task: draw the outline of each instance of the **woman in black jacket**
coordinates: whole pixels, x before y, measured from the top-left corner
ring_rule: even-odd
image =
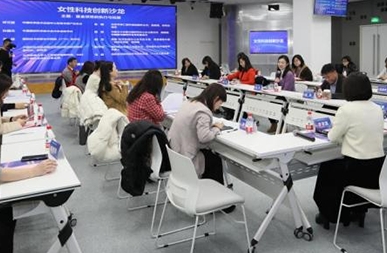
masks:
[[[345,56],[343,57],[342,57],[341,74],[346,77],[347,75],[348,77],[350,73],[357,72],[359,71],[355,63],[353,63],[350,57],[351,56]]]
[[[203,79],[216,79],[216,80],[220,79],[221,75],[220,69],[218,65],[212,60],[210,56],[205,56],[202,61],[202,63],[205,67],[201,74]]]
[[[296,80],[305,81],[313,81],[313,75],[311,71],[305,63],[305,62],[302,56],[298,54],[296,55],[294,55],[292,59],[292,69],[295,74],[295,76]]]
[[[196,75],[197,77],[199,74],[197,68],[192,63],[189,58],[185,58],[182,60],[182,64],[181,75],[192,76]]]

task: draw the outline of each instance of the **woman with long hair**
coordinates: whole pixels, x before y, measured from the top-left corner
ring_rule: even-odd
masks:
[[[123,83],[123,82],[119,80],[114,80],[118,77],[118,72],[116,66],[112,61],[106,61],[100,65],[100,81],[98,91],[98,95],[105,103],[108,108],[112,108],[116,109],[126,115],[127,114],[126,107],[126,98],[128,94],[128,86]]]
[[[147,120],[157,125],[163,120],[165,116],[164,111],[160,102],[160,97],[161,93],[164,83],[162,75],[159,70],[148,70],[143,77],[134,87],[130,92],[126,99],[127,105],[127,113],[129,121],[132,122],[140,120]]]
[[[257,72],[252,66],[250,61],[247,55],[243,54],[238,54],[238,62],[239,66],[238,67],[238,71],[234,73],[227,76],[228,80],[238,79],[241,83],[254,85],[255,83],[255,76]]]
[[[313,75],[311,71],[305,63],[305,62],[302,56],[298,54],[297,54],[293,56],[292,61],[292,69],[294,73],[295,77],[296,80],[305,81],[313,81]]]

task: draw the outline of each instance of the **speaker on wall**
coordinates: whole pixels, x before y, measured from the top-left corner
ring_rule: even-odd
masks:
[[[223,3],[211,3],[210,8],[210,18],[222,18],[223,16]]]

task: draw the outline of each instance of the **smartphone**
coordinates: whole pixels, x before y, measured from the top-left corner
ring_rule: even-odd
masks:
[[[21,159],[22,162],[35,161],[44,160],[48,159],[48,154],[39,154],[39,155],[23,156]]]

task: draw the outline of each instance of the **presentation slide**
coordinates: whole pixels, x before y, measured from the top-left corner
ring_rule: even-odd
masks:
[[[0,0],[0,39],[10,38],[17,47],[12,49],[14,65],[13,73],[33,73],[60,72],[66,67],[68,58],[73,56],[78,59],[79,65],[88,60],[110,60],[115,62],[119,70],[172,69],[176,69],[176,6],[134,5],[64,2],[38,1]]]
[[[284,29],[280,31],[250,31],[250,39],[249,37],[250,45],[250,54],[284,54],[288,53],[288,33]]]
[[[347,10],[348,0],[315,0],[314,10],[314,14],[319,15],[325,15],[332,16],[345,17],[347,13]]]

